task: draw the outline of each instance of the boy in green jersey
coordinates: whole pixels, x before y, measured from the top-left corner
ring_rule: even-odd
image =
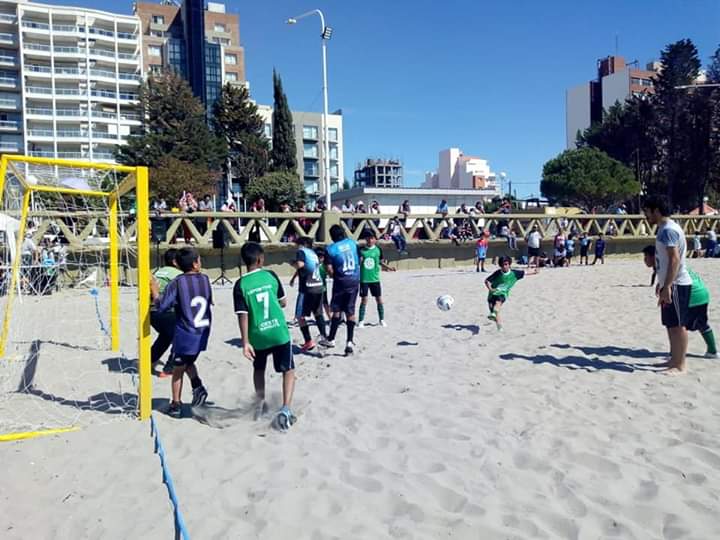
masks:
[[[159,312],[153,302],[151,306],[150,316],[151,326],[159,334],[151,347],[151,360],[153,371],[160,362],[163,355],[171,345],[173,341],[176,318],[174,311]],[[168,284],[175,278],[183,273],[177,266],[176,260],[177,250],[173,248],[166,250],[164,256],[164,266],[156,270],[153,275],[159,286],[159,294],[163,294]],[[167,377],[172,375],[174,354],[171,350],[169,360],[158,374],[159,377]]]
[[[500,256],[498,262],[500,268],[488,277],[485,281],[485,285],[488,290],[488,303],[490,311],[488,318],[496,323],[498,330],[502,330],[502,324],[500,316],[500,311],[503,304],[507,301],[510,291],[518,281],[526,276],[538,273],[537,269],[524,271],[511,269],[512,258],[505,256]]]
[[[285,292],[277,275],[273,272],[262,268],[264,263],[264,253],[262,247],[254,242],[248,242],[241,248],[241,258],[248,271],[235,284],[233,293],[235,311],[238,315],[244,355],[253,362],[254,372],[254,385],[256,393],[256,417],[266,411],[265,396],[265,372],[268,356],[272,355],[275,371],[283,374],[283,404],[273,421],[273,425],[282,430],[286,430],[295,422],[296,418],[290,408],[295,384],[294,363],[290,336],[283,310],[286,305]]]
[[[381,270],[391,271],[395,271],[395,269],[386,264],[381,248],[377,244],[377,238],[374,232],[370,231],[365,234],[366,245],[360,249],[360,260],[361,264],[360,273],[360,290],[361,304],[359,310],[359,319],[358,328],[363,328],[365,325],[364,321],[368,300],[368,293],[372,294],[376,301],[379,320],[379,325],[383,327],[387,326],[384,317],[384,305],[382,294],[380,279]]]
[[[718,353],[713,331],[709,325],[708,320],[708,306],[710,298],[708,290],[699,275],[689,268],[688,272],[692,280],[687,321],[687,327],[688,331],[699,331],[707,347],[705,355],[708,358],[718,358]],[[653,286],[656,275],[656,270],[655,245],[649,245],[643,248],[644,262],[646,266],[653,269],[653,272],[650,285]]]

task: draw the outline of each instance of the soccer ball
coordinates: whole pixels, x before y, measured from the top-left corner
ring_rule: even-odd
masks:
[[[436,303],[437,307],[442,311],[449,311],[452,307],[454,303],[454,298],[449,295],[442,295],[436,299]]]

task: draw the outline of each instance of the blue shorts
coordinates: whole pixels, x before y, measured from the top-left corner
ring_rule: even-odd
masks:
[[[354,316],[357,297],[359,292],[359,283],[351,284],[344,284],[336,282],[333,286],[332,295],[330,305],[332,313],[345,313]]]
[[[479,247],[477,248],[476,249],[476,255],[478,259],[486,259],[487,249],[486,247]]]
[[[189,331],[182,326],[176,324],[173,339],[173,352],[178,356],[190,356],[197,355],[202,351],[206,350],[209,336],[209,328],[205,328],[202,332],[198,333]]]

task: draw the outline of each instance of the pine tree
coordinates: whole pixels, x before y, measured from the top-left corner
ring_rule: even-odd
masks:
[[[272,138],[271,171],[288,171],[295,172],[297,168],[297,162],[296,158],[297,150],[293,125],[293,121],[287,98],[283,90],[282,83],[280,76],[273,69],[274,106],[272,120]]]
[[[193,94],[187,82],[174,72],[167,72],[159,75],[151,75],[140,89],[140,105],[143,122],[141,133],[128,137],[126,145],[119,146],[116,152],[117,159],[120,163],[134,165],[159,166],[162,159],[170,157],[213,171],[220,171],[225,155],[224,142],[213,135],[207,126],[205,112],[202,104]]]
[[[226,141],[232,169],[232,176],[240,181],[243,193],[248,185],[253,179],[263,176],[268,171],[270,154],[270,146],[264,132],[264,121],[258,114],[257,107],[251,100],[247,88],[226,84],[223,89],[213,108],[213,116],[212,125],[216,135]]]

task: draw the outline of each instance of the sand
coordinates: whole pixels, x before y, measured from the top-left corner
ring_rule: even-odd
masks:
[[[356,331],[359,349],[355,357],[297,355],[296,425],[285,435],[269,428],[270,416],[252,421],[252,368],[241,354],[230,288],[217,289],[210,349],[198,363],[216,409],[198,418],[175,420],[156,412],[183,513],[192,538],[325,539],[449,538],[460,539],[707,539],[720,538],[720,453],[716,438],[720,425],[720,361],[701,358],[705,346],[697,332],[690,337],[689,375],[672,377],[658,374],[651,365],[664,359],[668,347],[646,271],[639,260],[610,260],[603,266],[547,270],[518,283],[505,307],[505,331],[499,334],[488,320],[482,277],[473,270],[384,273],[388,328],[377,327],[374,305],[368,309],[370,327]],[[80,432],[29,441],[0,444],[0,455],[6,471],[0,487],[0,535],[5,538],[173,538],[172,514],[146,424],[125,420],[91,423]],[[720,331],[718,261],[692,261],[712,291],[711,320]],[[447,314],[435,309],[434,298],[445,293],[455,296],[455,307]],[[279,406],[280,378],[273,373],[268,380],[272,408]],[[155,382],[156,406],[167,404],[169,382]],[[290,329],[296,344],[301,339],[297,328]]]

